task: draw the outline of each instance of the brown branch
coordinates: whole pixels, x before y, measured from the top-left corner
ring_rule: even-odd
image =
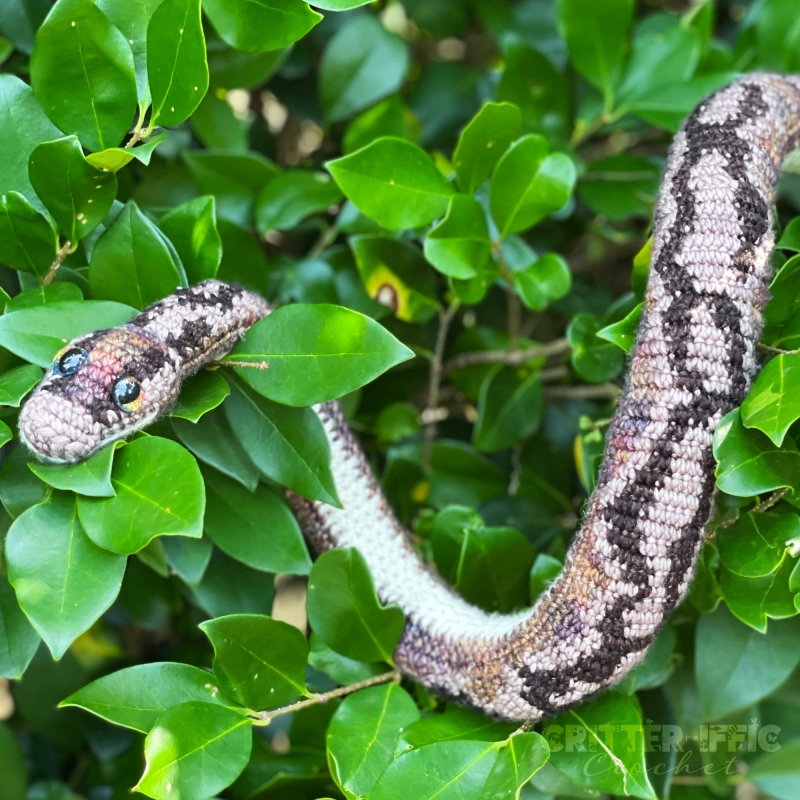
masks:
[[[49,285],[55,278],[60,268],[67,256],[73,252],[71,241],[66,241],[64,245],[58,250],[52,263],[42,281],[42,285]]]
[[[443,365],[443,370],[447,372],[472,366],[498,363],[513,366],[518,366],[528,361],[539,358],[547,358],[563,354],[569,351],[572,347],[564,337],[544,344],[520,350],[506,351],[476,351],[457,355]]]
[[[399,681],[402,677],[399,669],[394,669],[390,671],[350,685],[339,687],[330,691],[314,695],[307,699],[273,710],[260,712],[253,721],[254,725],[263,726],[268,725],[275,717],[299,711],[314,705],[327,703],[331,699],[341,697],[372,686],[391,681]]]
[[[758,343],[757,349],[763,352],[774,354],[796,354],[800,353],[800,350],[787,350],[770,346],[762,343]]]

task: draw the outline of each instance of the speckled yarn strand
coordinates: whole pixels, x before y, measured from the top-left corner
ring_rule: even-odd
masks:
[[[352,545],[364,554],[383,602],[399,604],[408,619],[394,658],[404,672],[440,694],[500,718],[529,721],[561,712],[617,681],[641,661],[662,624],[684,596],[702,543],[714,488],[713,431],[723,415],[741,403],[757,368],[756,345],[760,334],[770,272],[773,194],[782,158],[797,145],[800,128],[800,78],[753,73],[707,99],[691,114],[673,143],[657,202],[652,258],[644,311],[622,399],[610,427],[603,464],[581,528],[570,549],[561,575],[533,609],[509,616],[488,614],[466,603],[416,555],[335,402],[316,408],[330,442],[333,474],[343,509],[289,495],[305,533],[316,552]],[[108,338],[136,330],[161,343],[160,370],[182,376],[229,348],[245,327],[267,311],[253,294],[209,281],[152,306],[127,326],[104,334]],[[146,393],[144,415],[132,425],[90,393],[108,390],[121,367],[117,363],[87,388],[79,370],[72,376],[48,374],[20,417],[22,437],[43,459],[77,461],[122,434],[115,425],[132,430],[165,410],[178,392],[161,405]],[[72,418],[87,413],[82,445],[71,450],[64,444]],[[233,327],[226,332],[215,298],[223,296]],[[81,347],[106,347],[100,334],[91,334]],[[152,380],[151,374],[137,362],[141,380]],[[234,305],[247,313],[230,315]]]

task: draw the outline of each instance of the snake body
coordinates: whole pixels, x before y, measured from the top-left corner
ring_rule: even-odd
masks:
[[[559,713],[617,681],[641,661],[665,619],[685,595],[703,539],[714,489],[712,435],[722,416],[740,404],[757,369],[756,347],[760,334],[770,272],[773,195],[783,157],[797,146],[800,133],[800,78],[753,73],[704,100],[687,119],[671,147],[656,206],[652,255],[644,310],[621,401],[610,426],[598,481],[559,578],[531,610],[507,616],[486,613],[466,603],[420,559],[396,518],[336,402],[315,407],[330,442],[332,470],[342,509],[289,494],[306,537],[317,552],[340,546],[357,546],[370,568],[382,602],[399,604],[408,619],[394,658],[403,671],[436,692],[498,718],[532,720]],[[265,302],[253,293],[212,280],[178,292],[146,309],[124,327],[80,337],[63,351],[19,416],[21,438],[40,458],[72,463],[153,420],[175,401],[183,378],[228,351],[237,339],[269,310]]]

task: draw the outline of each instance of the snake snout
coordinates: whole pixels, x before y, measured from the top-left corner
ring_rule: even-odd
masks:
[[[103,429],[100,423],[94,420],[89,410],[79,404],[75,399],[50,393],[45,390],[37,393],[24,405],[19,417],[19,429],[21,441],[42,460],[54,463],[76,463],[90,456],[103,442]]]

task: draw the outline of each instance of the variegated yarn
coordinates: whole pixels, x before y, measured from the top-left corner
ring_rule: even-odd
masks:
[[[751,74],[705,100],[687,120],[672,146],[656,207],[653,252],[644,311],[624,393],[610,429],[598,483],[560,577],[533,609],[510,616],[490,615],[466,603],[418,557],[387,502],[361,450],[334,402],[316,408],[330,442],[333,474],[343,509],[289,495],[305,533],[317,552],[339,546],[356,546],[364,554],[383,602],[398,603],[408,620],[395,657],[403,671],[437,692],[501,718],[533,720],[560,712],[615,682],[642,659],[660,627],[685,594],[702,541],[714,487],[713,432],[722,416],[741,402],[757,369],[756,346],[762,325],[770,267],[773,194],[782,158],[797,145],[800,128],[800,78]],[[152,420],[175,400],[182,378],[230,348],[237,338],[268,310],[260,297],[211,280],[153,305],[122,328],[83,337],[68,347],[81,350],[64,357],[62,373],[81,363],[75,374],[48,373],[20,416],[21,438],[44,459],[74,462]],[[119,396],[140,403],[133,411],[121,410],[108,395],[122,375],[133,375],[141,390]]]

